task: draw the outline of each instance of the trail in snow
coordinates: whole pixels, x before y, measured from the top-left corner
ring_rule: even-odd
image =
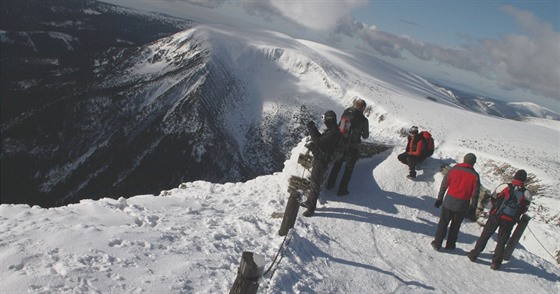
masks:
[[[515,258],[505,264],[502,271],[493,271],[489,268],[491,256],[495,243],[491,240],[478,263],[471,263],[465,255],[473,247],[482,229],[477,223],[464,220],[456,250],[435,252],[429,244],[433,239],[440,211],[433,206],[442,177],[438,172],[441,164],[448,163],[436,158],[430,158],[420,165],[418,179],[413,181],[406,178],[407,168],[395,158],[402,150],[397,147],[373,158],[358,160],[349,189],[352,194],[342,197],[336,196],[335,189],[322,192],[320,203],[313,218],[298,217],[286,259],[280,265],[268,293],[287,293],[286,284],[294,283],[292,289],[296,293],[423,293],[430,292],[443,293],[458,292],[481,293],[496,289],[498,293],[503,289],[522,289],[529,279],[534,284],[530,290],[536,293],[549,291],[550,283],[558,285],[558,276],[537,265]],[[515,254],[525,254],[523,249],[518,249]]]

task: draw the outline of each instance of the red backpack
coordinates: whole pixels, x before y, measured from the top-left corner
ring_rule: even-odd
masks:
[[[433,155],[435,146],[434,145],[434,141],[432,135],[427,131],[421,131],[419,134],[423,142],[424,148],[423,153],[424,157],[429,157]]]

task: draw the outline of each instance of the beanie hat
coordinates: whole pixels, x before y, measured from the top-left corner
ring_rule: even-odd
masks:
[[[517,171],[514,176],[514,180],[518,180],[522,182],[525,182],[527,178],[527,172],[525,170],[521,169]]]
[[[336,124],[337,119],[335,111],[329,110],[323,114],[322,118],[325,123],[330,122],[335,122]]]
[[[463,162],[468,164],[473,165],[475,164],[477,159],[475,155],[473,153],[469,153],[465,155],[464,158]]]
[[[409,133],[414,134],[418,134],[418,127],[416,126],[412,126],[409,131]]]

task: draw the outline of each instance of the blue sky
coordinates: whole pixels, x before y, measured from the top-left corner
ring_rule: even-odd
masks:
[[[281,31],[295,38],[304,38],[327,43],[334,46],[360,48],[416,74],[442,82],[454,87],[502,100],[516,102],[526,101],[533,102],[560,113],[560,0],[507,1],[465,0],[391,0],[217,0],[103,0],[114,4],[146,10],[157,11],[202,22],[220,23],[229,25],[254,26]]]
[[[481,38],[499,38],[506,34],[515,32],[521,33],[515,19],[502,10],[503,6],[512,6],[532,13],[540,19],[549,23],[559,32],[560,22],[560,1],[547,0],[543,1],[507,1],[451,0],[444,1],[408,0],[395,0],[393,1],[370,1],[366,6],[351,12],[358,21],[374,24],[380,29],[395,34],[410,35],[416,39],[439,44],[458,45],[464,42],[463,35]]]

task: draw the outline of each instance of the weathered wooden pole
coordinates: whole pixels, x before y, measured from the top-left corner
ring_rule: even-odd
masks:
[[[264,257],[258,255],[251,252],[243,252],[241,260],[236,279],[230,291],[230,294],[256,294],[258,289],[259,283],[259,279],[262,274],[264,267]]]
[[[299,210],[301,193],[297,190],[293,190],[290,195],[286,206],[284,215],[281,226],[278,233],[280,236],[284,236],[288,233],[289,229],[293,228],[295,223],[296,218]]]
[[[512,254],[520,239],[531,218],[528,215],[524,214],[521,217],[520,221],[517,225],[515,230],[509,239],[505,247],[503,255],[503,259],[507,261],[511,258]]]

